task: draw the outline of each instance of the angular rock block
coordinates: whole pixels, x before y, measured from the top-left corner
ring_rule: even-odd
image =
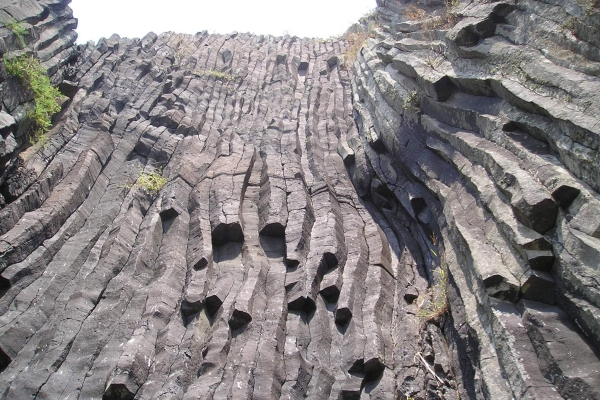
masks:
[[[526,255],[529,266],[533,269],[543,271],[549,271],[552,267],[554,260],[554,255],[551,250],[525,250]]]
[[[405,301],[409,304],[413,304],[414,300],[418,298],[419,294],[418,292],[413,286],[407,288],[403,297]]]
[[[207,257],[199,257],[197,261],[192,263],[193,267],[194,270],[198,271],[203,269],[207,267],[208,263],[208,261]]]
[[[379,358],[371,358],[364,362],[363,370],[365,374],[365,381],[370,382],[374,381],[380,378],[383,373],[385,366]]]
[[[338,398],[346,400],[359,400],[361,395],[361,391],[363,384],[363,380],[360,376],[355,376],[351,374],[340,384],[341,388]]]
[[[520,393],[527,393],[534,398],[546,398],[556,400],[561,399],[550,382],[545,380],[537,360],[537,355],[523,326],[520,314],[514,305],[500,301],[494,301],[492,305],[493,319],[493,332],[498,343],[499,359],[508,371],[507,377],[512,387]]]
[[[181,303],[181,310],[182,314],[186,317],[190,316],[199,312],[202,310],[203,304],[202,300],[196,300],[198,301],[190,300],[188,296],[185,296],[187,297],[183,299]]]
[[[326,275],[322,281],[320,287],[320,293],[327,302],[332,303],[336,303],[338,298],[339,299],[341,282],[339,282],[339,278],[337,274],[334,274],[335,271]]]
[[[176,208],[172,207],[163,207],[163,209],[159,214],[164,223],[164,221],[166,221],[171,220],[178,216],[179,212]]]
[[[384,364],[380,360],[379,358],[372,358],[365,361],[364,359],[360,359],[356,360],[352,366],[348,371],[349,374],[359,376],[363,378],[363,382],[370,382],[376,380],[380,378],[385,368]]]
[[[566,314],[566,313],[557,307],[525,300],[521,305],[523,312],[523,324],[537,354],[540,368],[545,377],[554,384],[561,395],[566,398],[586,398],[595,399],[600,398],[600,374],[591,371],[597,371],[600,367],[600,358],[588,341]]]
[[[555,188],[551,193],[553,197],[562,208],[567,209],[580,194],[582,192],[577,188],[567,184],[563,184]]]
[[[584,206],[571,221],[571,226],[576,229],[590,236],[600,239],[600,201],[591,201]]]
[[[542,302],[548,304],[554,304],[555,300],[555,295],[556,285],[554,279],[547,273],[540,271],[531,271],[531,273],[522,284],[521,289],[521,294],[524,299],[532,300]]]
[[[312,298],[304,296],[298,293],[293,294],[288,296],[288,301],[287,306],[290,311],[298,311],[308,313],[313,312],[316,308],[316,303]]]
[[[511,200],[515,208],[513,209],[518,220],[522,222],[533,229],[537,232],[544,234],[555,225],[557,210],[557,206],[555,202],[550,199],[542,199],[536,202],[526,199],[523,193],[531,190],[526,187],[521,189],[523,191],[512,196]]]
[[[519,291],[519,287],[515,285],[505,276],[498,274],[493,274],[483,279],[483,284],[490,296],[504,300],[514,302],[518,301]]]
[[[345,142],[344,141],[340,141],[338,145],[338,154],[342,157],[344,164],[348,167],[352,166],[355,162],[355,154],[351,147]]]

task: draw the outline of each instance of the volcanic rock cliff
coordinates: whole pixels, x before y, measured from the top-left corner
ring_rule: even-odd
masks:
[[[77,46],[69,0],[1,0],[2,106],[0,125],[0,399],[600,399],[600,8],[597,1],[404,1],[378,0],[378,9],[350,30],[370,37],[356,50],[356,35],[324,40],[242,34],[215,35],[149,34],[140,40],[114,37]],[[29,144],[33,93],[24,81],[5,72],[4,63],[23,54],[36,56],[64,96],[50,132],[35,144]]]

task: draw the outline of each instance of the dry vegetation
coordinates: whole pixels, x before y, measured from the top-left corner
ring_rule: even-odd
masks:
[[[448,313],[449,309],[449,304],[447,298],[448,275],[444,261],[442,259],[442,264],[437,271],[439,275],[439,282],[431,289],[432,295],[431,293],[432,298],[425,306],[419,309],[418,313],[418,317],[421,323],[424,324],[430,322],[438,322],[442,316]]]
[[[458,21],[458,15],[456,14],[455,7],[459,5],[459,0],[447,0],[446,3],[444,13],[444,19],[443,17],[444,22],[443,27],[448,28],[454,26]]]
[[[403,10],[403,13],[406,18],[411,21],[419,21],[425,19],[427,15],[425,10],[422,9],[413,4],[411,4]]]
[[[236,79],[236,76],[232,74],[227,73],[217,70],[197,70],[192,72],[195,75],[200,77],[204,76],[213,77],[218,80],[225,81],[231,81]]]
[[[407,95],[403,102],[403,109],[409,109],[412,107],[416,108],[420,108],[420,102],[419,93],[415,90],[414,90],[407,94]]]
[[[171,46],[174,51],[174,65],[178,67],[182,66],[183,59],[192,55],[196,49],[193,39],[189,35],[183,34],[175,34],[172,39]]]
[[[371,12],[360,19],[358,23],[353,25],[342,35],[342,39],[347,42],[347,46],[343,56],[343,65],[346,67],[350,67],[355,61],[361,48],[367,39],[376,37],[375,29],[379,27],[376,17],[376,12]]]
[[[448,276],[448,267],[444,253],[438,255],[432,248],[431,252],[437,259],[439,256],[439,267],[437,271],[439,275],[439,279],[435,285],[430,289],[431,295],[431,299],[424,307],[420,306],[417,315],[422,325],[431,322],[437,323],[442,316],[446,315],[449,311],[449,303],[447,298]],[[431,238],[431,242],[436,247],[438,247],[438,240],[435,234]]]
[[[407,21],[417,22],[424,21],[423,28],[426,29],[447,29],[453,26],[457,23],[458,19],[455,8],[457,7],[460,1],[458,0],[446,0],[442,15],[436,14],[438,16],[433,16],[431,12],[414,4],[411,4],[402,11]]]

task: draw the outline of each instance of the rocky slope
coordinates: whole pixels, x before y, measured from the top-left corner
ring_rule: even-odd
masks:
[[[24,44],[40,58],[67,98],[46,143],[26,148],[24,119],[15,110],[32,100],[14,77],[3,76],[2,189],[7,205],[0,210],[0,397],[8,399],[244,399],[600,399],[600,273],[599,77],[599,7],[589,1],[445,2],[380,1],[377,13],[371,17],[371,35],[351,65],[345,39],[318,40],[244,34],[212,35],[149,34],[140,40],[114,37],[74,48],[74,20],[67,1],[1,1],[2,12],[32,26]],[[18,37],[5,29],[3,53],[19,54]],[[166,178],[165,186],[148,187],[143,178]]]

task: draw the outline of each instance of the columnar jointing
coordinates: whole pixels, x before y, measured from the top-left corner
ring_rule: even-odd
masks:
[[[389,228],[398,239],[401,250],[400,264],[407,267],[401,293],[414,299],[423,311],[423,277],[433,283],[433,301],[446,280],[450,315],[439,322],[449,345],[449,355],[434,349],[425,360],[441,378],[445,378],[436,362],[450,358],[461,398],[520,399],[600,399],[600,372],[600,223],[599,80],[600,62],[597,2],[496,1],[488,2],[378,0],[377,28],[357,56],[352,81],[355,114],[359,129],[343,138],[340,149],[352,179],[379,226]],[[414,390],[414,375],[400,373],[397,383],[403,395],[423,395]],[[405,343],[395,346],[395,362],[411,365],[414,353]],[[428,388],[439,386],[434,380]]]
[[[381,0],[371,20],[378,23],[352,65],[345,39],[316,40],[243,34],[213,35],[148,34],[142,40],[113,37],[73,48],[75,22],[65,0],[27,0],[17,5],[0,1],[0,14],[14,18],[29,30],[22,42],[10,29],[0,28],[0,53],[12,56],[27,52],[39,58],[66,97],[46,143],[27,148],[25,110],[32,106],[31,95],[15,77],[1,76],[0,208],[0,398],[5,399],[506,399],[600,399],[600,279],[599,74],[598,8],[596,3],[571,0],[553,5],[540,1],[465,2]]]
[[[392,326],[398,261],[386,238],[360,202],[337,151],[339,138],[355,130],[348,71],[339,63],[344,43],[242,34],[189,36],[168,33],[132,40],[115,37],[82,47],[74,79],[79,85],[46,146],[27,156],[23,166],[37,172],[42,190],[33,185],[21,196],[37,201],[13,202],[0,212],[4,222],[18,216],[2,227],[0,246],[3,258],[0,306],[0,383],[2,398],[156,399],[161,398],[349,398],[366,391],[393,394],[395,382]],[[158,193],[142,185],[137,177],[157,173],[168,179]]]

